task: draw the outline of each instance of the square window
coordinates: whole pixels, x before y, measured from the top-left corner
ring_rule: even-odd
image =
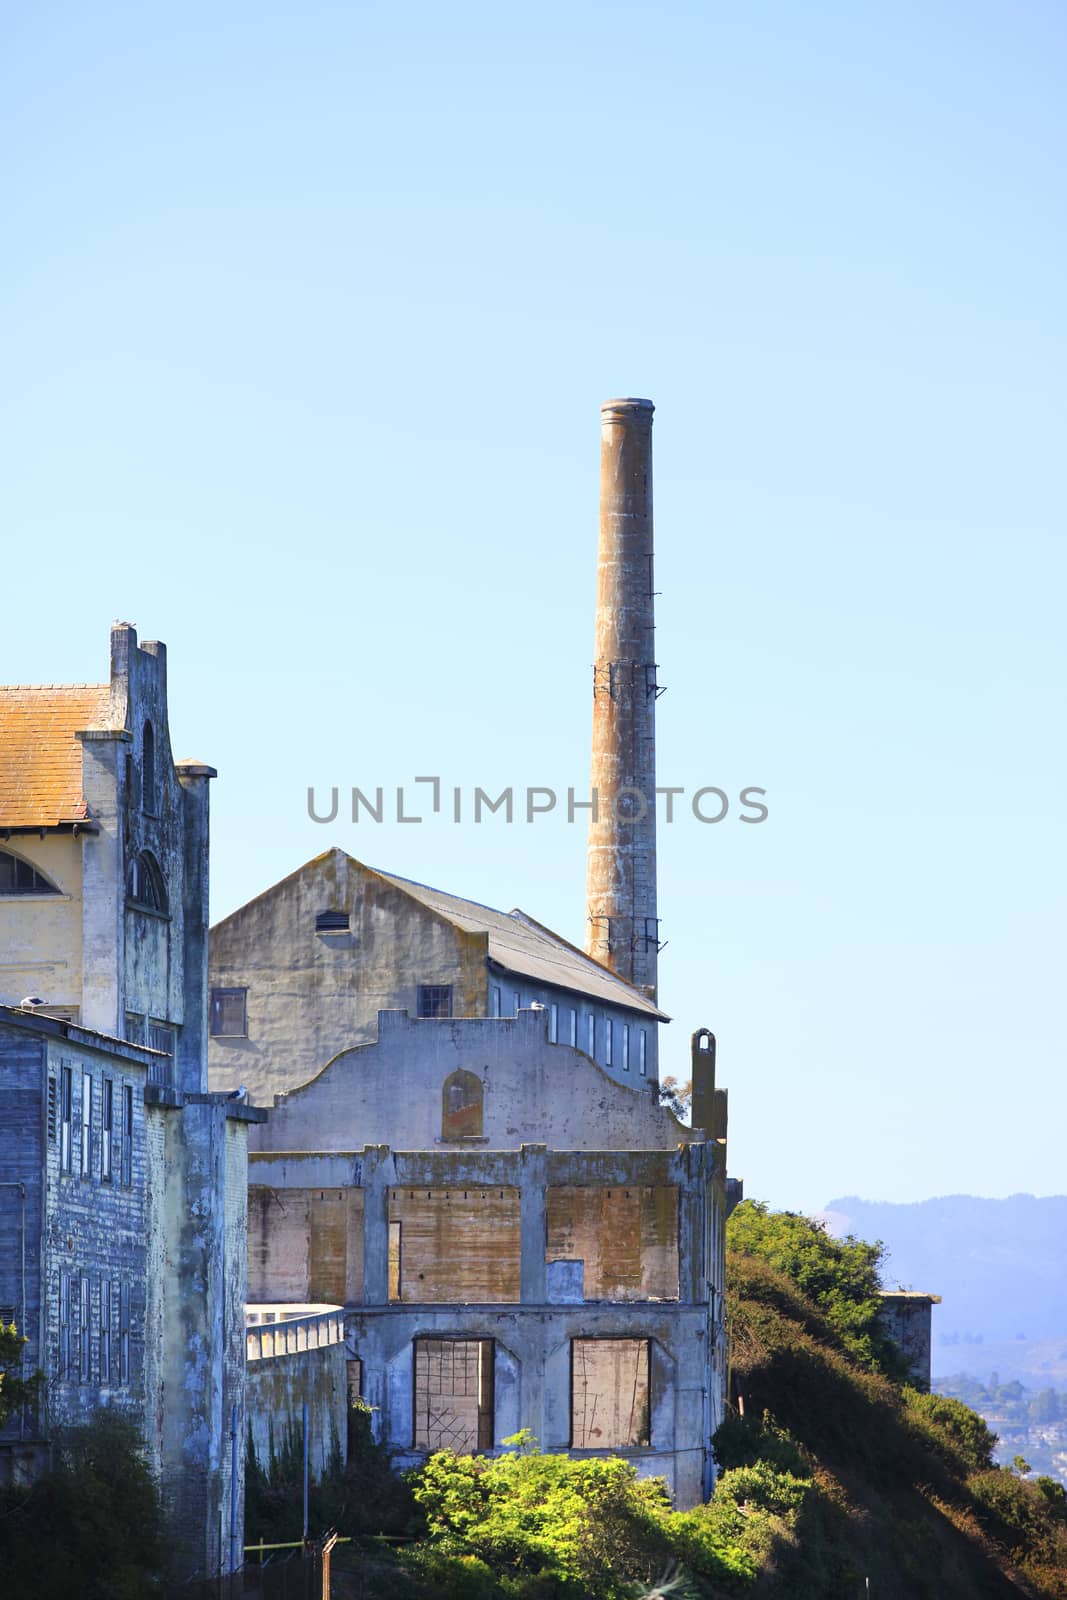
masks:
[[[213,988],[211,992],[210,1011],[210,1032],[213,1037],[247,1037],[247,988]]]
[[[417,993],[417,1017],[422,1018],[450,1018],[452,1014],[452,987],[448,985],[419,985]]]

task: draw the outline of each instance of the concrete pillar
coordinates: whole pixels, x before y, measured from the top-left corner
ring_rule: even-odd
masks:
[[[679,1297],[682,1302],[695,1303],[707,1299],[705,1248],[706,1215],[709,1193],[707,1160],[708,1148],[705,1144],[690,1144],[684,1147],[685,1167],[684,1181],[679,1185]]]
[[[520,1232],[521,1240],[520,1267],[520,1298],[523,1303],[544,1305],[547,1298],[546,1246],[547,1242],[547,1146],[543,1144],[524,1144],[521,1148]]]
[[[658,932],[656,871],[655,706],[658,691],[654,650],[651,434],[653,403],[643,398],[609,400],[602,407],[601,497],[595,647],[591,783],[598,807],[589,816],[586,951],[655,1000],[657,988]]]
[[[393,1163],[388,1145],[365,1147],[362,1159],[363,1167],[364,1214],[363,1218],[364,1236],[362,1304],[367,1305],[388,1305],[388,1200],[393,1171]]]
[[[176,1086],[189,1093],[207,1092],[208,1014],[208,965],[209,783],[218,773],[210,765],[187,760],[174,765],[181,788],[183,828],[182,937],[183,1003],[182,1024],[177,1037]]]

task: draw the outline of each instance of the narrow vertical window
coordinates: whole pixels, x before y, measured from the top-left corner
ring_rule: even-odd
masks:
[[[493,985],[490,992],[491,1003],[490,1016],[498,1019],[501,1015],[502,996],[500,986]]]
[[[128,1282],[123,1282],[120,1287],[119,1365],[119,1382],[124,1385],[128,1384],[130,1379],[130,1286]]]
[[[143,730],[142,761],[142,808],[145,813],[154,814],[156,810],[156,772],[154,731],[150,722],[146,721]]]
[[[587,1032],[586,1051],[589,1056],[595,1058],[596,1031],[595,1020],[595,1015],[591,1013],[587,1016]]]
[[[59,1379],[65,1379],[69,1376],[70,1368],[71,1288],[70,1272],[60,1271],[59,1283],[58,1333],[59,1337]]]
[[[103,1386],[109,1385],[111,1380],[111,1337],[112,1315],[111,1281],[105,1278],[100,1283],[100,1319],[99,1328],[100,1350],[99,1360],[100,1366],[100,1381]]]
[[[91,1279],[83,1273],[80,1280],[79,1358],[79,1375],[81,1383],[89,1383],[91,1375]]]
[[[622,1070],[628,1072],[630,1068],[629,1055],[629,1026],[625,1024],[620,1024],[620,1065]]]
[[[646,1033],[645,1029],[640,1029],[638,1035],[638,1046],[639,1068],[640,1075],[647,1076]]]
[[[388,1298],[390,1302],[401,1301],[401,1270],[402,1266],[401,1249],[401,1221],[390,1221],[388,1225]]]
[[[47,1135],[49,1143],[56,1141],[58,1124],[58,1085],[55,1077],[50,1075],[47,1084],[47,1105],[46,1109]]]
[[[133,1088],[129,1085],[122,1085],[122,1134],[121,1157],[121,1182],[128,1186],[132,1181],[133,1114]]]
[[[105,1078],[102,1082],[102,1119],[101,1142],[101,1178],[106,1181],[111,1181],[113,1177],[114,1087],[113,1080]]]
[[[70,1172],[72,1167],[72,1083],[73,1079],[72,1068],[65,1066],[61,1068],[61,1119],[60,1142],[60,1163],[62,1172]]]
[[[514,995],[514,1013],[516,1017],[521,1007],[521,996],[517,991]]]
[[[569,1042],[572,1047],[577,1047],[578,1039],[578,1012],[576,1008],[569,1009]]]
[[[604,1024],[604,1056],[605,1064],[610,1067],[613,1063],[613,1022],[611,1018],[606,1018]]]
[[[549,1041],[555,1044],[558,1042],[558,1030],[559,1008],[557,1003],[551,1003],[549,1010]]]
[[[93,1105],[93,1077],[89,1074],[84,1072],[82,1080],[81,1168],[82,1177],[90,1177],[92,1170],[92,1127]]]

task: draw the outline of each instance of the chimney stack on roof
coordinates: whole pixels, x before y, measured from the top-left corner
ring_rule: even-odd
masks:
[[[649,399],[623,398],[603,403],[598,588],[596,616],[591,784],[598,806],[589,816],[586,952],[656,1001],[659,939],[656,879],[655,707],[658,692],[654,643],[651,431],[654,406]]]

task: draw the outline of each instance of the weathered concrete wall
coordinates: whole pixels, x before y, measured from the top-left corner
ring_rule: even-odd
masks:
[[[912,1291],[884,1291],[881,1296],[880,1319],[885,1330],[902,1351],[909,1364],[912,1377],[922,1388],[929,1389],[931,1377],[932,1306],[941,1302],[939,1296]]]
[[[496,1350],[494,1448],[521,1428],[530,1428],[544,1448],[583,1454],[614,1453],[632,1461],[641,1475],[664,1476],[679,1507],[701,1504],[707,1491],[707,1392],[708,1332],[706,1307],[587,1306],[542,1308],[533,1317],[520,1308],[402,1307],[350,1310],[347,1315],[349,1349],[362,1360],[364,1397],[375,1410],[379,1436],[395,1451],[398,1466],[418,1463],[426,1453],[415,1447],[415,1340],[422,1338],[490,1339]],[[572,1341],[604,1338],[650,1340],[650,1443],[644,1447],[583,1450],[572,1443]]]
[[[275,1301],[344,1303],[361,1297],[363,1274],[363,1192],[356,1188],[335,1186],[269,1188],[254,1182],[249,1189],[248,1272],[249,1298],[252,1302]]]
[[[556,1149],[669,1148],[699,1135],[661,1106],[649,1085],[618,1083],[579,1049],[548,1043],[545,1012],[522,1011],[517,1018],[415,1019],[402,1012],[379,1013],[377,1042],[341,1052],[313,1080],[279,1098],[268,1123],[252,1134],[251,1150],[311,1150],[352,1149],[383,1138],[398,1148],[431,1149],[448,1144],[442,1128],[442,1087],[459,1068],[475,1073],[483,1085],[483,1142],[489,1148],[514,1148],[525,1141],[543,1142]]]
[[[212,1088],[228,1091],[243,1083],[260,1105],[312,1078],[341,1051],[376,1038],[378,1011],[396,1008],[417,1016],[418,987],[425,984],[451,985],[455,1017],[511,1016],[536,1002],[546,1007],[546,1027],[554,1019],[560,1043],[574,1041],[622,1081],[659,1076],[656,1018],[625,1009],[625,991],[618,985],[619,1005],[551,984],[549,975],[541,981],[495,969],[489,973],[489,938],[484,928],[458,924],[384,875],[333,848],[314,859],[211,929],[210,987],[246,991],[246,1037],[212,1036],[208,1052]],[[338,910],[349,917],[348,932],[317,932],[317,915]],[[607,1023],[611,1022],[612,1060],[608,1062]]]
[[[272,1459],[294,1443],[302,1451],[302,1407],[305,1402],[309,1408],[309,1443],[311,1472],[320,1477],[336,1452],[344,1462],[347,1445],[347,1393],[346,1348],[344,1343],[249,1362],[246,1389],[246,1413],[256,1461],[267,1472]]]
[[[402,1006],[415,1014],[419,984],[451,984],[456,1014],[482,1016],[486,1009],[486,935],[466,934],[411,899],[375,872],[333,849],[217,925],[211,931],[210,968],[212,987],[247,987],[248,1038],[211,1038],[209,1056],[211,1083],[220,1089],[245,1084],[253,1101],[269,1105],[274,1095],[307,1081],[342,1048],[374,1039],[379,1009]],[[349,934],[316,933],[317,914],[335,907],[351,911]]]

